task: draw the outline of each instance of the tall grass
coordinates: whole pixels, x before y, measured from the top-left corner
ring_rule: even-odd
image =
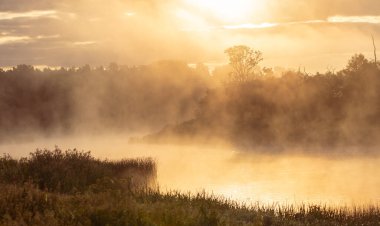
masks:
[[[92,188],[83,193],[67,194],[53,193],[41,190],[32,184],[28,183],[22,185],[8,185],[0,184],[0,225],[134,225],[138,226],[151,225],[193,226],[234,225],[380,225],[380,212],[378,207],[372,207],[351,209],[347,208],[332,208],[325,206],[285,206],[269,205],[265,206],[257,204],[250,206],[243,206],[233,201],[202,193],[190,195],[172,191],[164,193],[152,190],[148,190],[136,192],[129,192],[118,188],[93,192]]]
[[[246,205],[218,196],[208,194],[204,192],[195,194],[173,191],[163,192],[158,189],[136,189],[140,185],[131,179],[139,176],[146,183],[156,175],[156,164],[150,159],[124,160],[115,162],[99,160],[91,157],[90,153],[73,150],[64,152],[57,148],[53,151],[39,150],[33,153],[27,158],[15,160],[8,155],[3,156],[0,160],[0,225],[115,225],[150,226],[154,225],[185,226],[252,225],[380,225],[380,208],[376,206],[346,208],[315,205],[290,205],[286,206],[253,204]]]
[[[91,152],[82,152],[75,149],[63,151],[57,147],[53,151],[47,150],[38,150],[30,155],[28,158],[22,158],[19,160],[12,159],[8,154],[0,158],[0,179],[3,183],[18,184],[22,184],[26,182],[31,182],[37,185],[39,189],[57,192],[61,192],[65,193],[83,191],[96,182],[105,178],[116,179],[122,179],[130,189],[132,186],[139,187],[151,185],[154,181],[156,176],[156,167],[155,162],[151,159],[128,159],[117,161],[110,161],[106,160],[102,161],[91,156]]]

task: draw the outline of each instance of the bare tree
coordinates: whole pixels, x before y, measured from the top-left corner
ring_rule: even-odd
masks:
[[[377,65],[377,56],[376,49],[375,40],[373,35],[371,35],[372,37],[373,46],[374,50],[374,59],[375,61],[374,60],[376,67]]]

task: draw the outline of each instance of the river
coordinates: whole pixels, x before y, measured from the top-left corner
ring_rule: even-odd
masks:
[[[380,157],[368,156],[331,156],[295,154],[259,154],[252,152],[240,152],[229,147],[218,146],[210,147],[201,146],[128,144],[128,136],[100,136],[96,137],[84,137],[52,139],[40,139],[8,144],[0,144],[0,153],[9,153],[16,158],[24,156],[38,148],[47,148],[52,149],[57,145],[62,149],[77,148],[81,150],[90,150],[95,157],[113,160],[124,158],[151,157],[157,161],[158,167],[158,180],[161,191],[172,190],[178,190],[182,192],[203,192],[227,198],[248,204],[252,203],[288,205],[293,204],[323,204],[335,206],[376,205],[380,203],[380,179],[379,175]]]

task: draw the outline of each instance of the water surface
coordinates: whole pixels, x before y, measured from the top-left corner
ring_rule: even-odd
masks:
[[[52,149],[56,145],[63,149],[76,148],[83,150],[91,150],[92,154],[97,157],[115,160],[123,158],[148,157],[154,158],[158,164],[158,180],[161,190],[179,190],[183,192],[198,192],[203,191],[235,200],[250,203],[260,202],[266,204],[297,204],[308,203],[334,205],[364,205],[380,203],[380,179],[379,175],[380,157],[358,157],[336,156],[330,157],[289,154],[262,154],[242,153],[230,148],[220,146],[210,147],[200,146],[128,144],[128,136],[100,137],[83,137],[56,139],[39,139],[21,143],[5,144],[0,144],[0,152],[9,153],[15,157],[25,156],[37,148],[47,148]]]

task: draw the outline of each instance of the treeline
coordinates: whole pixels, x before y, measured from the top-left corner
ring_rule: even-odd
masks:
[[[205,98],[201,101],[195,118],[179,125],[167,128],[156,134],[145,137],[146,141],[166,141],[171,139],[208,141],[212,138],[228,141],[242,148],[267,147],[293,147],[297,146],[322,147],[374,146],[379,144],[380,138],[380,65],[370,61],[359,53],[351,58],[346,68],[336,73],[330,71],[323,74],[319,73],[312,75],[295,71],[286,72],[280,77],[273,75],[272,71],[267,69],[265,76],[252,75],[251,79],[242,82],[236,81],[230,81],[222,87],[210,90]]]
[[[116,64],[111,64],[106,68],[102,67],[92,68],[88,65],[77,68],[46,69],[40,70],[28,65],[20,65],[8,71],[0,70],[0,136],[3,140],[12,137],[16,134],[40,133],[47,135],[62,133],[84,132],[89,133],[113,130],[134,131],[144,132],[158,129],[167,124],[173,122],[177,123],[194,117],[194,111],[199,100],[203,97],[207,87],[208,71],[190,68],[186,63],[171,61],[162,61],[150,65],[134,67],[123,67]]]
[[[377,146],[380,136],[380,66],[358,54],[351,58],[344,70],[333,72],[319,73],[312,75],[299,71],[276,72],[269,68],[256,67],[248,77],[238,80],[231,79],[231,67],[219,67],[211,77],[206,66],[200,65],[192,69],[186,63],[171,61],[164,61],[145,66],[131,67],[123,67],[113,64],[106,68],[91,68],[87,65],[79,68],[39,70],[27,65],[20,65],[8,71],[0,71],[0,140],[18,139],[14,134],[68,134],[77,132],[94,133],[114,131],[150,133],[154,131],[161,131],[148,136],[143,139],[151,142],[196,141],[222,140],[244,148],[259,147],[328,146]]]

